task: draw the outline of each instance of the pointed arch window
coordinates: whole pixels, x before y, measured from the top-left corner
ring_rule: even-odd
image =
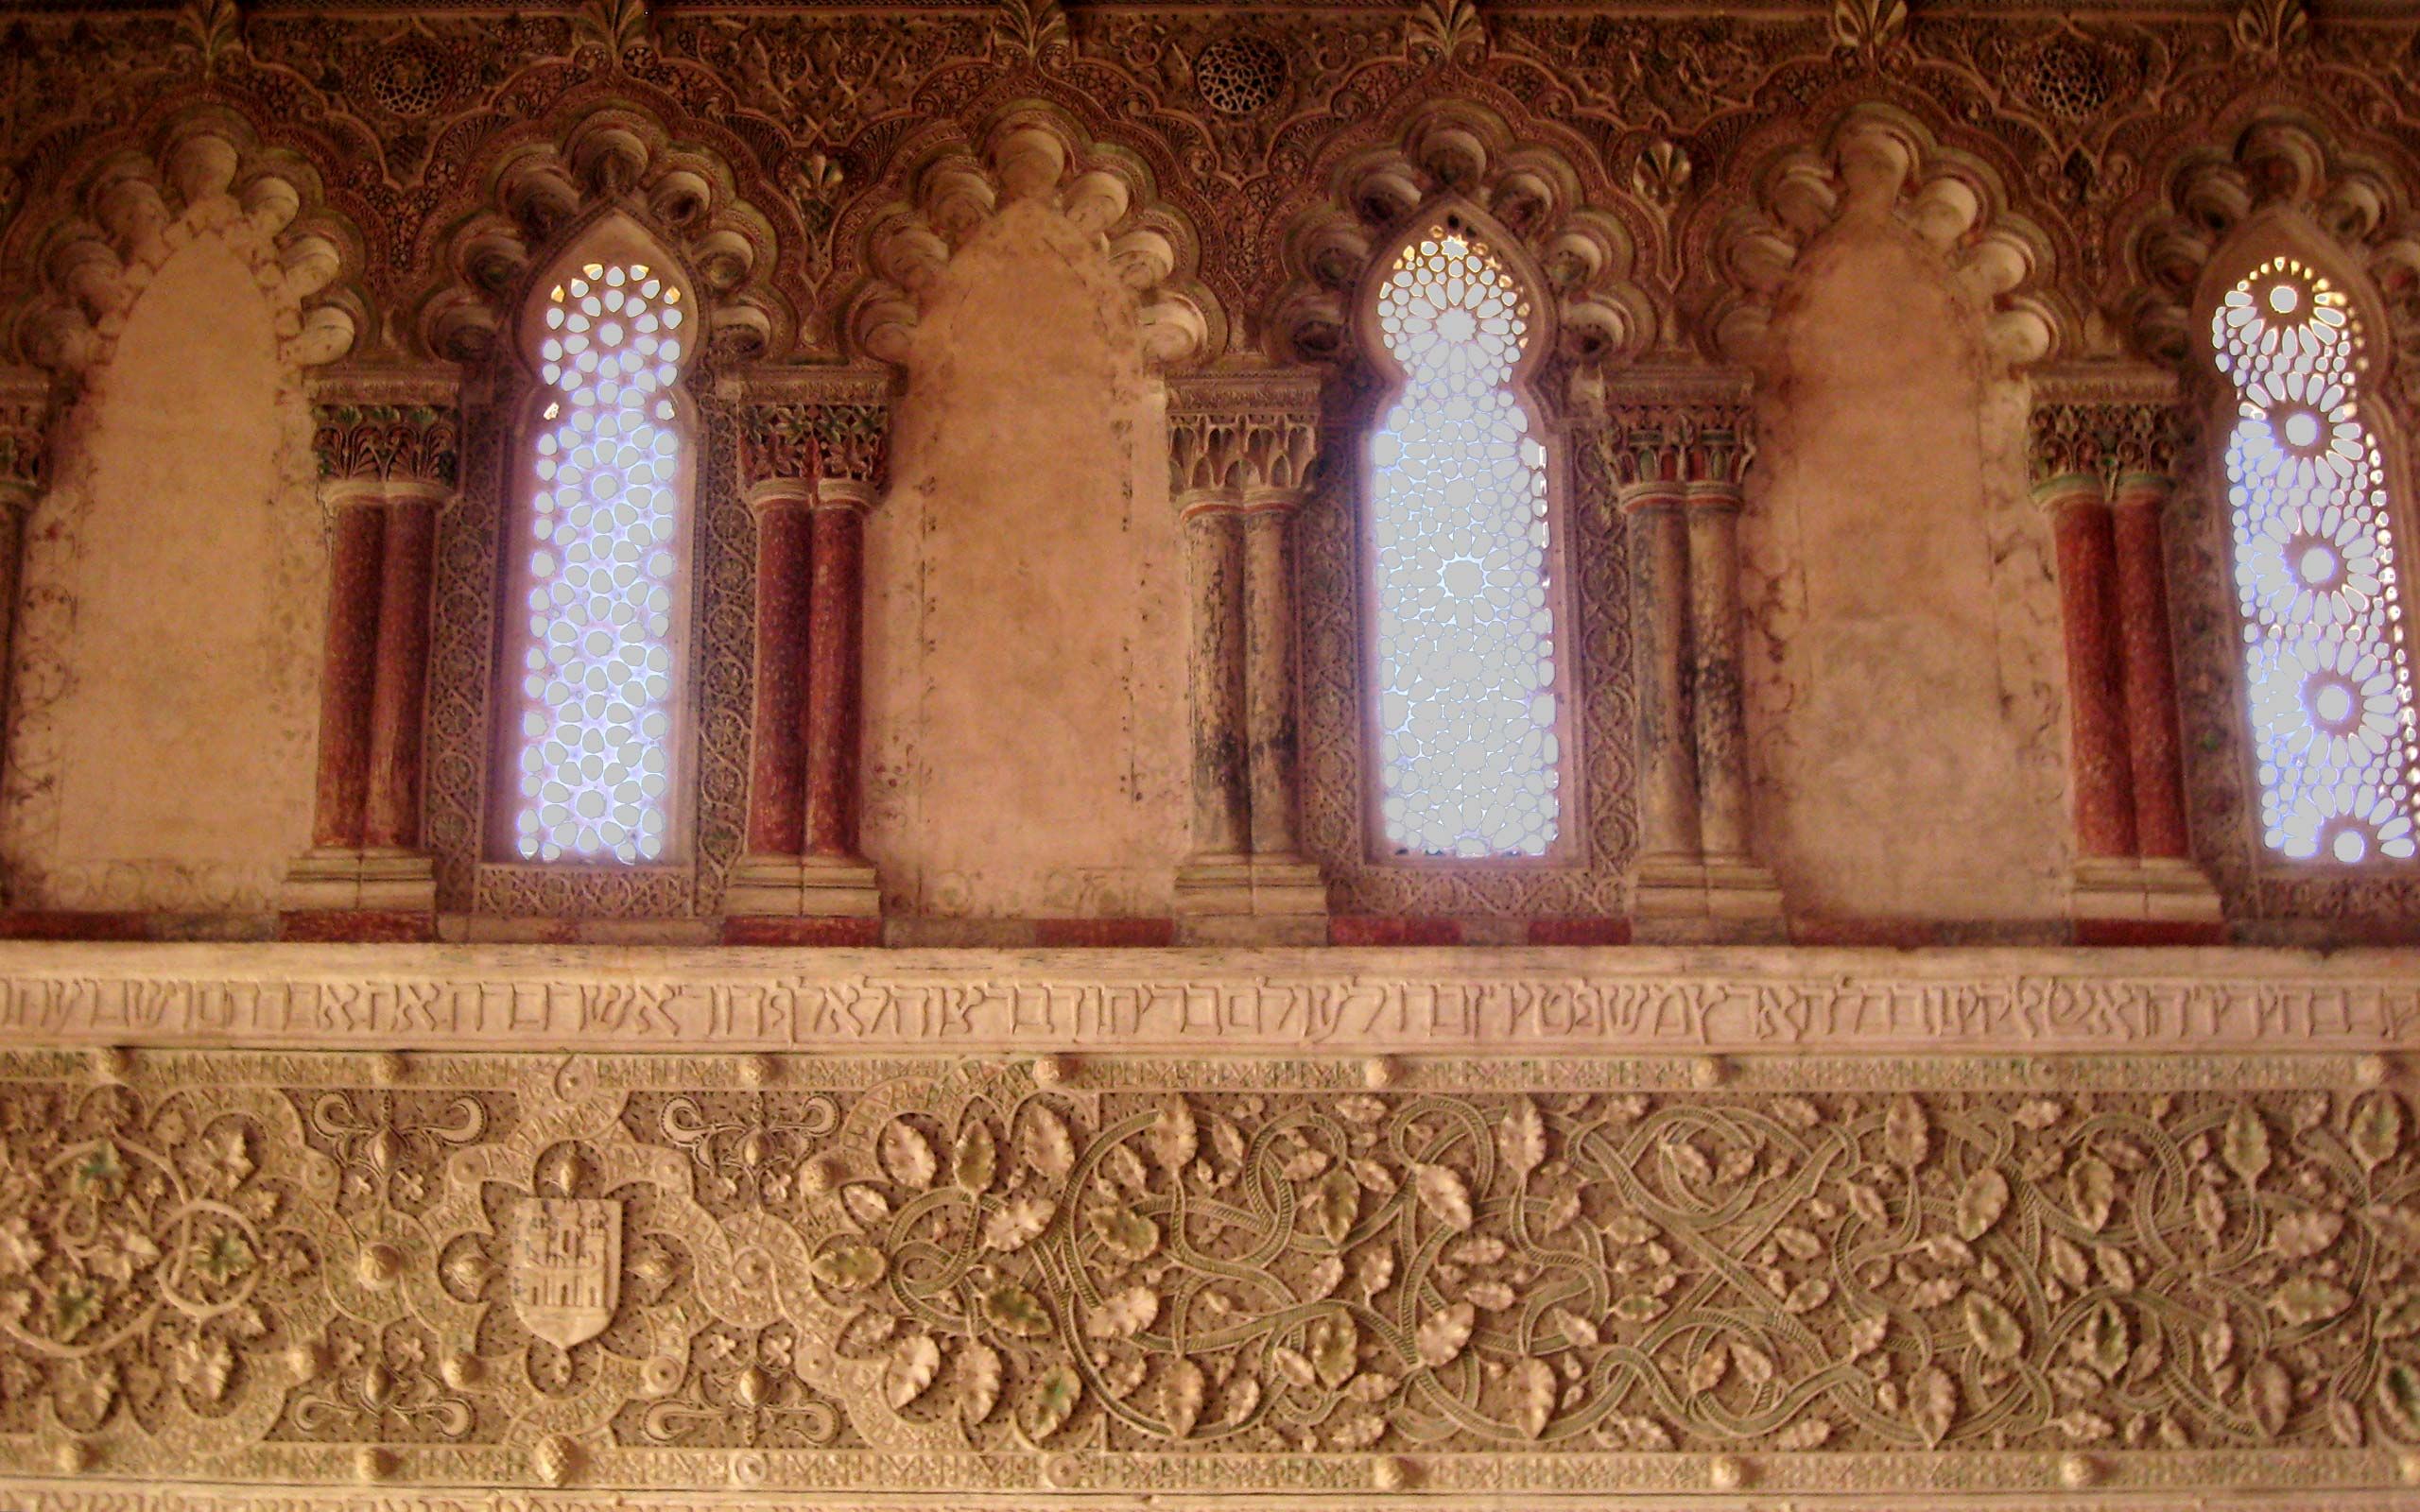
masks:
[[[2369,357],[2362,321],[2345,292],[2308,262],[2284,254],[2257,261],[2224,292],[2210,324],[2213,357],[2236,401],[2225,453],[2245,673],[2255,738],[2263,839],[2267,849],[2289,859],[2358,863],[2415,857],[2415,792],[2420,792],[2420,749],[2388,467],[2366,405]]]
[[[677,859],[682,811],[678,753],[687,594],[687,540],[695,445],[694,415],[679,384],[693,348],[689,299],[667,261],[609,225],[536,285],[525,338],[540,387],[524,436],[520,464],[525,503],[515,550],[516,589],[507,644],[511,686],[506,819],[509,853],[522,861],[641,864]]]
[[[1466,858],[1542,857],[1556,848],[1562,825],[1563,765],[1550,574],[1549,441],[1522,379],[1545,342],[1527,284],[1497,242],[1460,213],[1447,213],[1381,261],[1374,302],[1374,354],[1396,385],[1368,442],[1376,636],[1378,809],[1386,847],[1398,854]]]

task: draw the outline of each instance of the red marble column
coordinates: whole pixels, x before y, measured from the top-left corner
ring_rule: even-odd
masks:
[[[809,481],[783,479],[759,484],[754,493],[758,531],[755,677],[756,701],[748,847],[752,854],[795,856],[804,852],[806,833],[805,753],[806,747],[811,542]]]
[[[2137,845],[2146,858],[2185,858],[2188,852],[2174,664],[2165,583],[2165,560],[2161,516],[2171,489],[2167,477],[2135,473],[2119,479],[2113,507],[2118,615]]]
[[[2079,850],[2086,858],[2131,857],[2136,853],[2135,816],[2118,642],[2116,548],[2111,512],[2097,479],[2076,474],[2045,483],[2035,495],[2052,513],[2068,676],[2073,803]]]
[[[858,853],[862,713],[863,513],[874,502],[872,487],[844,480],[822,481],[812,515],[812,566],[807,635],[807,687],[804,711],[805,782],[805,854],[813,857],[855,860]]]
[[[330,580],[321,681],[321,707],[314,840],[320,849],[357,849],[363,842],[378,632],[384,524],[376,494],[351,494],[332,502]]]
[[[362,842],[365,846],[417,850],[421,842],[423,730],[425,702],[435,503],[400,486],[384,509],[368,755],[368,778]]]

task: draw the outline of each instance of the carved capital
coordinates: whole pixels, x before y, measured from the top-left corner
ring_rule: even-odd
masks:
[[[1168,409],[1171,494],[1182,510],[1222,498],[1255,507],[1286,507],[1299,503],[1312,484],[1320,445],[1321,375],[1306,369],[1276,369],[1271,371],[1201,375],[1170,383]]]
[[[449,490],[457,480],[460,427],[452,407],[428,404],[379,404],[324,403],[315,405],[314,445],[323,484],[376,481],[417,484]]]
[[[2121,479],[2166,479],[2172,476],[2182,431],[2176,407],[2163,403],[2067,402],[2036,404],[2031,413],[2030,431],[2030,471],[2038,501],[2065,492],[2064,479],[2091,479],[2103,498],[2115,493]]]
[[[795,479],[855,484],[866,492],[878,493],[887,479],[888,407],[880,403],[801,402],[750,405],[740,412],[739,433],[742,476],[753,483]]]
[[[1596,438],[1607,476],[1622,489],[1647,482],[1739,485],[1755,455],[1753,411],[1747,404],[1724,403],[1701,404],[1626,405],[1612,407]]]

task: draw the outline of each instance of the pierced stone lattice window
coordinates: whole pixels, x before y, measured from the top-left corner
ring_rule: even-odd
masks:
[[[639,863],[665,859],[671,841],[678,611],[692,430],[675,390],[688,347],[681,290],[642,262],[587,262],[546,292],[536,355],[544,387],[531,438],[518,660],[521,675],[510,845],[524,860]]]
[[[2414,797],[2420,752],[2386,472],[2377,438],[2363,416],[2364,332],[2349,300],[2323,275],[2292,256],[2262,262],[2229,290],[2212,319],[2214,361],[2237,391],[2236,415],[2225,454],[2265,845],[2289,859],[2350,862],[2414,857]]]
[[[1402,852],[1466,858],[1545,855],[1558,836],[1560,793],[1552,618],[1548,603],[1548,484],[1546,451],[1516,377],[1533,331],[1529,300],[1502,258],[1475,236],[1444,226],[1404,246],[1376,295],[1377,335],[1403,380],[1371,440],[1377,633],[1380,808],[1387,843]]]

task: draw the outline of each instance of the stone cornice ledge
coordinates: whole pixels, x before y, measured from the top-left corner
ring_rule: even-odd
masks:
[[[2420,951],[1956,949],[1919,953],[1810,949],[1482,949],[1192,951],[804,951],[622,947],[13,944],[0,945],[0,1044],[446,1050],[886,1053],[1184,1052],[1448,1055],[1835,1053],[2384,1052],[2420,1046]]]

